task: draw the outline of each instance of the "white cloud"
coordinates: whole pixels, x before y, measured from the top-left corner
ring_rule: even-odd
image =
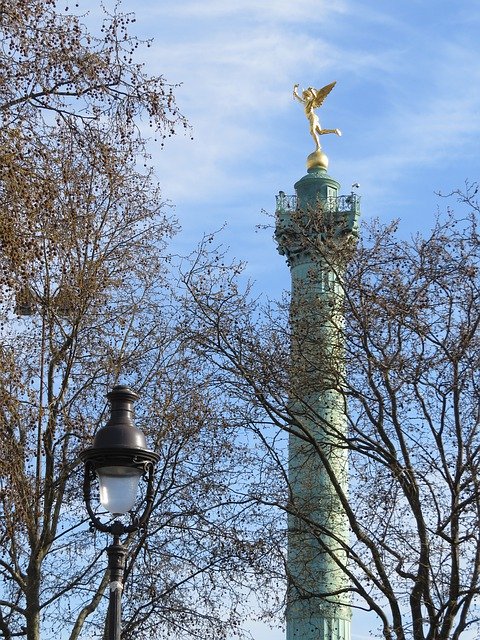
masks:
[[[243,21],[247,19],[273,22],[278,21],[285,23],[302,22],[313,23],[324,22],[344,13],[348,10],[349,3],[345,0],[294,0],[264,0],[260,2],[256,0],[208,0],[201,2],[194,0],[185,0],[181,3],[175,2],[159,2],[143,3],[149,5],[149,10],[163,19],[168,18],[180,18],[186,20],[192,19],[204,21],[215,20],[232,20],[236,18]]]
[[[342,129],[344,136],[323,141],[331,162],[332,174],[348,186],[358,179],[367,211],[384,212],[394,203],[395,212],[420,206],[419,189],[428,184],[430,194],[447,180],[457,181],[452,165],[460,171],[478,140],[480,104],[479,46],[465,16],[455,8],[439,13],[436,1],[380,4],[374,0],[330,2],[315,0],[274,0],[263,2],[256,0],[146,1],[136,6],[129,0],[139,19],[139,30],[156,38],[150,51],[149,71],[164,74],[169,81],[184,83],[176,91],[180,107],[192,123],[194,140],[177,136],[155,157],[166,196],[178,205],[178,215],[186,227],[212,229],[227,220],[238,226],[238,211],[243,210],[244,231],[234,237],[244,248],[263,207],[272,207],[274,192],[280,188],[288,191],[303,173],[305,157],[313,148],[302,109],[291,98],[293,84],[320,86],[336,79],[339,83],[322,109],[322,124]],[[463,177],[473,176],[468,165]],[[457,29],[449,29],[453,20]]]
[[[375,124],[372,135],[379,141],[370,145],[369,163],[373,174],[379,175],[378,170],[380,166],[383,183],[388,183],[400,177],[403,171],[416,167],[420,170],[426,167],[459,165],[477,147],[480,133],[480,71],[476,63],[476,54],[449,43],[438,53],[437,60],[430,74],[420,86],[401,79],[397,79],[398,100]]]

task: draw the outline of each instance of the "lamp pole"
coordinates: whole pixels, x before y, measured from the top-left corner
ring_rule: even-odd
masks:
[[[126,548],[121,542],[120,535],[114,535],[113,543],[107,547],[109,578],[110,576],[109,589],[109,602],[107,627],[109,640],[120,640],[121,634],[121,600],[123,588],[123,578],[125,566]]]
[[[111,406],[111,415],[106,425],[99,429],[92,445],[79,454],[85,466],[84,487],[84,500],[90,519],[90,528],[113,535],[113,543],[107,547],[109,578],[109,603],[107,623],[108,631],[108,640],[121,640],[121,600],[123,588],[123,579],[127,549],[121,542],[121,536],[141,529],[145,529],[153,506],[153,478],[154,466],[160,456],[147,448],[145,436],[133,423],[133,403],[139,396],[126,386],[116,386],[107,396]],[[126,524],[117,518],[130,512],[134,505],[139,482],[142,477],[147,481],[144,512],[139,516],[130,515],[130,523]],[[114,522],[104,523],[98,517],[92,504],[92,484],[98,478],[100,492],[100,504],[115,517]]]

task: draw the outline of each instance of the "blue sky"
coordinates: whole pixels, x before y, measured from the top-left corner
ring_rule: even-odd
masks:
[[[305,158],[314,149],[302,107],[291,98],[293,85],[320,87],[336,79],[337,84],[320,113],[323,127],[342,129],[343,137],[323,136],[322,145],[330,160],[330,174],[342,184],[341,193],[349,193],[352,182],[359,182],[363,217],[400,218],[403,234],[429,229],[438,206],[446,207],[435,195],[436,191],[448,192],[479,176],[480,100],[480,6],[477,0],[229,0],[124,0],[122,8],[136,11],[138,34],[155,38],[152,48],[146,50],[149,72],[163,75],[172,83],[183,83],[176,91],[178,103],[192,125],[193,140],[181,134],[169,140],[164,150],[154,145],[151,149],[165,198],[171,200],[183,229],[177,245],[188,250],[205,233],[227,225],[222,235],[232,254],[248,261],[247,274],[257,281],[256,291],[274,295],[289,285],[289,273],[283,260],[277,253],[269,230],[256,232],[255,226],[267,222],[261,210],[274,211],[277,191],[293,192],[293,185],[305,172]],[[263,640],[283,639],[282,633],[263,630],[255,635]],[[353,635],[358,639],[364,636],[359,625]]]
[[[330,174],[342,183],[342,193],[349,193],[352,182],[359,182],[363,217],[401,218],[404,233],[428,228],[439,203],[434,191],[448,192],[478,177],[478,145],[480,129],[480,47],[479,40],[480,6],[475,0],[452,2],[444,0],[311,0],[156,0],[124,0],[122,7],[136,12],[138,33],[155,38],[152,48],[147,49],[149,71],[163,75],[171,82],[182,82],[176,93],[180,107],[192,125],[194,140],[181,134],[169,140],[164,150],[153,147],[154,159],[165,197],[172,201],[184,230],[179,242],[190,248],[203,233],[228,224],[223,236],[234,255],[249,262],[248,272],[257,282],[257,290],[275,292],[288,285],[288,273],[273,244],[270,231],[255,232],[255,226],[266,221],[261,210],[274,211],[274,196],[280,189],[293,194],[293,185],[305,172],[305,158],[313,148],[302,106],[292,100],[292,84],[320,87],[336,79],[337,85],[321,109],[322,126],[342,129],[343,137],[324,136],[321,143],[330,160]]]

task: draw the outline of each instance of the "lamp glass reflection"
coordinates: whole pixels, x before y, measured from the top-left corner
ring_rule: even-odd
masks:
[[[142,475],[142,471],[136,468],[119,466],[97,468],[97,474],[99,479],[100,501],[103,507],[115,516],[127,513],[133,506],[135,502],[139,481]]]

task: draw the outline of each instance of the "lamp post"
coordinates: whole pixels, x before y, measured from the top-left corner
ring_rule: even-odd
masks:
[[[108,640],[121,640],[121,600],[125,563],[126,549],[121,540],[121,536],[146,527],[154,503],[153,476],[154,466],[159,458],[158,454],[147,449],[145,436],[133,423],[133,403],[139,396],[126,386],[116,386],[107,396],[111,406],[111,415],[106,425],[99,429],[94,439],[93,445],[80,453],[80,457],[85,466],[84,489],[84,499],[91,522],[90,527],[113,535],[113,544],[107,547],[109,576]],[[140,516],[131,516],[129,525],[116,518],[129,513],[135,502],[139,482],[142,477],[147,480],[147,488],[145,498],[145,508]],[[97,477],[99,482],[100,504],[115,517],[113,522],[103,523],[96,514],[91,502],[91,486]]]

